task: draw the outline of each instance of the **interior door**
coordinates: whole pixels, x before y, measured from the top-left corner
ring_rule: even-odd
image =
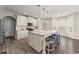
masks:
[[[7,37],[14,37],[14,19],[10,18],[11,17],[8,17],[4,18],[4,34],[5,32],[4,36]]]

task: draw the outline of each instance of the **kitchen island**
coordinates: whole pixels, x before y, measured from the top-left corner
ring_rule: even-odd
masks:
[[[46,53],[45,50],[46,45],[45,47],[46,44],[45,43],[45,38],[51,35],[52,33],[52,31],[39,30],[35,30],[33,31],[29,31],[28,36],[28,42],[29,46],[30,46],[37,51],[39,52],[43,51],[41,52],[45,54]]]

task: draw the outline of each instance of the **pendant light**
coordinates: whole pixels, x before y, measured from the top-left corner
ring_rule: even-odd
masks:
[[[38,20],[40,20],[39,12],[40,8],[40,5],[37,5],[38,9]]]
[[[45,8],[41,9],[43,10],[43,19],[45,16]]]
[[[36,5],[38,6],[38,19],[39,17],[39,11],[40,5]]]
[[[42,23],[40,17],[40,12],[39,14],[40,9],[40,5],[37,5],[38,9],[38,16],[37,23],[38,21],[37,25],[39,30],[43,29],[42,28]]]
[[[48,17],[48,11],[46,11],[46,17]]]
[[[48,11],[46,11],[46,17],[48,17]],[[47,23],[49,23],[48,19],[46,22]]]
[[[45,8],[41,9],[43,10],[43,19],[45,16]],[[42,21],[45,22],[45,20]]]

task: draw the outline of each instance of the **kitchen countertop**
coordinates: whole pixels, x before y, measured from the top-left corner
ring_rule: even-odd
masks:
[[[53,32],[49,30],[50,31],[40,30],[33,30],[35,31],[31,31],[29,32],[34,34],[46,36],[47,35],[51,35]]]

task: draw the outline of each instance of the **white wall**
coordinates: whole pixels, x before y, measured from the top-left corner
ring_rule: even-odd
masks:
[[[13,18],[15,14],[17,14],[9,11],[3,10],[0,9],[0,15],[1,17],[8,16],[13,16]]]

